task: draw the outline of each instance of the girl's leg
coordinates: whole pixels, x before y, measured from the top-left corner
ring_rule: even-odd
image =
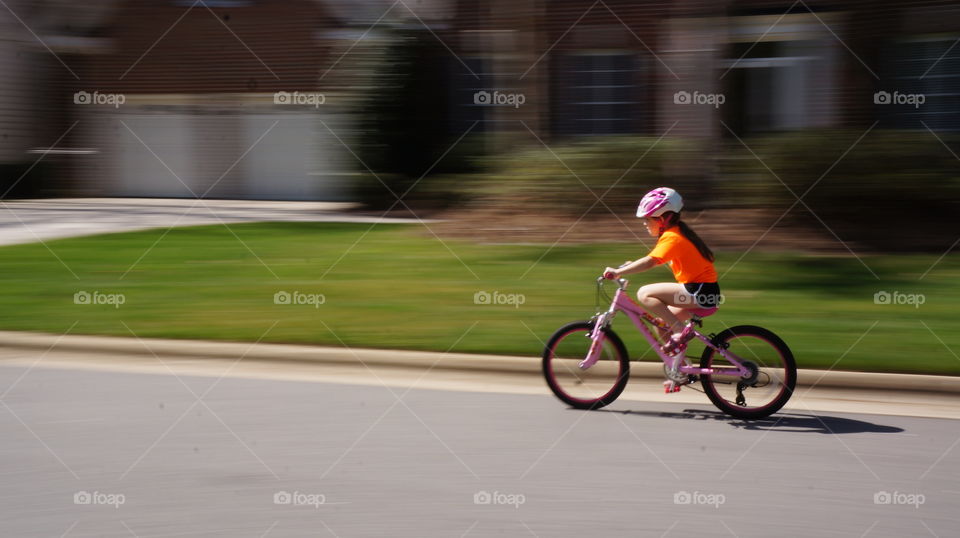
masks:
[[[675,306],[668,306],[669,310],[682,322],[685,322],[691,318],[693,314],[686,308]]]
[[[683,322],[691,318],[691,314],[682,306],[692,306],[687,299],[688,293],[682,284],[672,283],[658,283],[642,286],[637,293],[639,303],[652,314],[664,320],[674,333],[680,332],[683,327]]]
[[[673,306],[668,306],[668,309],[682,322],[688,321],[692,315],[689,311],[679,307]],[[667,329],[663,329],[658,327],[657,330],[661,340],[664,344],[674,333],[674,331]],[[658,318],[658,320],[663,321],[662,319]]]
[[[692,317],[692,313],[687,309],[675,306],[668,306],[668,308],[681,322],[685,322]],[[673,331],[658,328],[658,331],[663,341],[664,341],[673,334]]]

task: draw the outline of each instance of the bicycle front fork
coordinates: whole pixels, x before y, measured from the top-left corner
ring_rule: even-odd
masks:
[[[603,330],[608,324],[610,313],[608,312],[596,316],[593,330],[590,334],[591,344],[586,358],[577,365],[581,370],[585,370],[593,366],[599,360],[602,350],[602,344],[601,340],[603,336]]]

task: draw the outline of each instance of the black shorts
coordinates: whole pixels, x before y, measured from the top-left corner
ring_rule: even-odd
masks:
[[[688,283],[684,284],[685,289],[692,295],[697,305],[702,308],[710,308],[717,307],[724,302],[720,290],[719,284],[715,282],[709,283]]]

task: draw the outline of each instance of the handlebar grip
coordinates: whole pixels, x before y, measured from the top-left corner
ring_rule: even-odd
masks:
[[[613,272],[608,271],[603,274],[603,278],[609,280],[613,280],[617,277],[616,276]]]

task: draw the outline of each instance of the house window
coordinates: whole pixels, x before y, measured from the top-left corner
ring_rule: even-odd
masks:
[[[882,125],[895,128],[924,129],[923,124],[936,131],[960,131],[960,46],[955,46],[958,37],[944,35],[898,41],[888,46],[884,64],[887,68],[878,87],[878,92],[887,92],[881,97],[875,97],[876,111]]]
[[[731,50],[732,58],[722,64],[725,72],[723,80],[726,102],[722,110],[724,122],[737,136],[743,136],[826,125],[830,120],[824,116],[822,108],[828,103],[833,90],[830,80],[831,63],[823,43],[811,40],[786,40],[755,43],[735,43]]]
[[[793,13],[782,15],[760,14],[732,17],[726,22],[729,26],[726,60],[721,63],[720,79],[726,102],[721,108],[722,120],[736,136],[742,136],[800,129],[831,127],[839,121],[837,99],[843,54],[838,36],[831,32],[830,27],[842,27],[843,13],[822,12],[815,16],[811,13]]]
[[[634,133],[642,130],[640,119],[646,104],[641,96],[642,61],[634,52],[602,51],[558,55],[553,61],[551,113],[553,132],[558,135],[604,135]]]

